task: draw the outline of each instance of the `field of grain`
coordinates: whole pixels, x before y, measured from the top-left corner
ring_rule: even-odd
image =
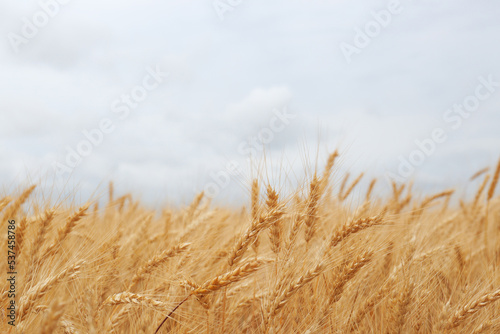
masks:
[[[411,184],[393,184],[392,196],[380,196],[377,187],[386,180],[373,179],[367,189],[360,189],[361,175],[343,176],[335,172],[337,152],[330,155],[326,166],[320,168],[292,195],[281,194],[278,187],[258,179],[253,180],[247,206],[236,211],[212,205],[202,193],[183,209],[147,210],[130,194],[119,196],[110,184],[108,203],[100,207],[92,201],[78,208],[64,203],[45,203],[35,184],[14,194],[3,194],[0,200],[2,255],[1,265],[2,277],[8,272],[7,258],[9,221],[15,220],[15,299],[9,292],[11,286],[4,278],[0,284],[2,311],[1,333],[359,333],[500,333],[500,242],[500,198],[494,195],[500,172],[500,165],[486,168],[453,189],[425,196],[414,193]],[[16,307],[15,327],[8,324],[9,306],[14,299]],[[456,190],[474,187],[474,195],[460,200]],[[362,199],[351,200],[355,191]]]

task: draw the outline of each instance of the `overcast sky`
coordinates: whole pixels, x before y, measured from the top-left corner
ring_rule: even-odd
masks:
[[[4,192],[34,180],[46,189],[71,190],[76,187],[81,198],[103,192],[108,181],[114,179],[118,193],[132,191],[151,204],[187,202],[197,191],[205,190],[222,203],[246,199],[251,172],[259,171],[281,186],[302,179],[304,170],[324,163],[328,153],[338,147],[343,153],[341,169],[389,178],[415,179],[421,190],[442,189],[467,180],[478,169],[495,164],[500,154],[500,2],[447,0],[438,1],[247,1],[225,0],[173,1],[133,0],[111,1],[25,1],[0,0],[0,178]],[[266,144],[266,164],[262,163],[262,144]],[[74,167],[71,162],[80,151],[81,160]],[[256,158],[251,166],[247,160],[250,153]],[[460,112],[453,106],[466,105]]]

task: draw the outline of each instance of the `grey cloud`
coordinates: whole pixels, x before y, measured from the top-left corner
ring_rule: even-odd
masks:
[[[83,139],[82,130],[95,128],[103,118],[110,117],[117,127],[70,176],[71,184],[78,184],[83,194],[90,194],[107,179],[116,179],[119,191],[138,191],[150,202],[166,199],[186,198],[212,180],[210,174],[222,170],[227,161],[234,160],[247,167],[247,159],[238,152],[238,145],[268,125],[273,109],[285,106],[297,114],[297,118],[268,144],[266,155],[274,169],[270,173],[278,182],[281,163],[295,162],[289,174],[300,178],[304,169],[304,145],[313,161],[320,137],[320,153],[344,145],[346,156],[342,168],[361,168],[365,166],[380,174],[397,167],[399,155],[408,155],[415,147],[414,140],[425,138],[435,126],[442,126],[442,113],[474,91],[478,76],[492,74],[500,82],[498,39],[500,4],[484,1],[475,2],[446,0],[438,3],[403,1],[404,11],[347,65],[338,43],[353,41],[355,26],[361,27],[372,17],[370,11],[386,8],[388,1],[337,2],[277,1],[251,1],[238,6],[221,21],[209,2],[180,0],[167,2],[126,0],[105,2],[71,2],[16,56],[5,38],[8,32],[20,30],[21,16],[29,16],[38,8],[36,3],[0,2],[3,40],[0,51],[0,149],[4,158],[0,163],[0,177],[10,183],[22,181],[28,171],[38,174],[51,170],[51,161],[64,159],[66,144],[74,147]],[[445,141],[415,174],[427,185],[436,182],[447,187],[451,179],[467,176],[480,165],[491,164],[500,150],[499,135],[499,91]],[[110,108],[112,102],[141,82],[147,67],[158,64],[171,74],[125,121],[117,120]],[[223,200],[241,198],[245,195],[245,178],[236,178],[219,195]],[[58,179],[54,184],[60,186],[65,183]]]

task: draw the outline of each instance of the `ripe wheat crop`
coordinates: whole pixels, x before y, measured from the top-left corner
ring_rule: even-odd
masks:
[[[214,206],[202,192],[187,207],[154,212],[135,200],[133,194],[116,197],[111,183],[108,202],[101,206],[91,201],[76,207],[62,203],[44,203],[35,184],[16,193],[0,195],[2,255],[11,243],[7,233],[9,221],[15,221],[15,298],[11,294],[12,285],[4,279],[0,282],[0,300],[2,307],[1,333],[371,333],[500,333],[500,198],[496,196],[500,167],[482,170],[461,186],[426,196],[414,192],[410,184],[392,184],[392,195],[382,196],[377,190],[377,178],[363,184],[364,173],[350,180],[335,173],[337,151],[329,157],[325,168],[319,168],[292,194],[280,193],[278,186],[256,179],[249,184],[248,206],[237,210]],[[15,326],[10,325],[9,308],[13,300],[15,304]],[[458,198],[458,189],[475,188],[474,194]],[[10,269],[5,254],[0,263],[3,277]]]

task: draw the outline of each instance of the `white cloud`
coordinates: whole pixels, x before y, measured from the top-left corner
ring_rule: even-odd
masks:
[[[50,169],[51,161],[64,158],[66,145],[75,146],[82,138],[82,130],[96,127],[102,118],[113,117],[109,104],[141,82],[146,67],[158,64],[171,74],[163,86],[154,91],[126,121],[116,121],[116,128],[73,173],[73,180],[87,195],[105,179],[113,178],[123,183],[123,192],[129,187],[142,192],[150,202],[164,194],[174,198],[187,196],[210,180],[209,173],[220,170],[231,158],[246,164],[237,146],[267,126],[274,108],[289,107],[298,117],[269,144],[269,158],[277,169],[282,160],[298,162],[293,170],[299,175],[304,154],[301,145],[305,142],[315,153],[317,137],[321,137],[320,150],[344,144],[347,154],[344,167],[368,168],[382,172],[393,167],[399,156],[407,154],[413,149],[415,139],[421,139],[441,123],[444,111],[474,91],[478,76],[492,74],[500,81],[498,36],[500,5],[484,1],[403,2],[404,11],[348,65],[340,52],[339,43],[353,39],[355,28],[371,19],[370,10],[384,9],[388,1],[360,2],[257,1],[245,2],[221,21],[208,1],[175,1],[165,2],[128,0],[102,3],[97,1],[71,2],[16,55],[5,37],[0,46],[0,148],[3,158],[0,162],[0,177],[8,183],[22,181],[27,171],[34,175]],[[416,174],[429,182],[447,183],[446,177],[468,176],[477,165],[493,163],[499,151],[499,92],[445,142]],[[23,15],[29,17],[39,8],[37,3],[4,2],[0,3],[1,36],[21,31]],[[244,180],[235,180],[220,198],[241,197]],[[443,168],[451,160],[456,168]]]

